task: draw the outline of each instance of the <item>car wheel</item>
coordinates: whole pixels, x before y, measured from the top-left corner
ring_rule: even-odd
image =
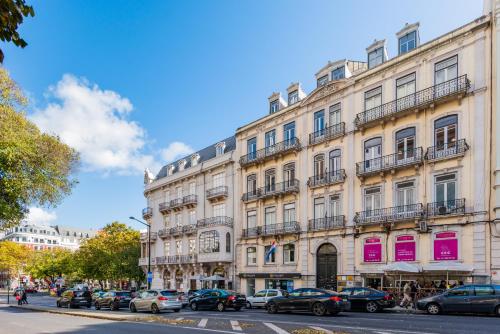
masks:
[[[71,309],[71,302],[68,302],[67,307],[69,309]]]
[[[498,305],[495,309],[495,315],[499,317],[500,317],[500,305]]]
[[[278,308],[276,304],[274,303],[268,303],[267,308],[268,313],[271,314],[276,314],[278,312]]]
[[[95,308],[96,310],[100,310],[101,308],[98,302],[95,303]]]
[[[250,302],[247,302],[246,305],[247,310],[248,309],[252,309],[252,306]]]
[[[426,308],[428,314],[435,315],[439,314],[441,311],[441,309],[439,305],[434,303],[430,303],[432,304],[428,304]]]
[[[374,313],[378,311],[378,305],[373,301],[371,301],[366,304],[365,308],[368,313]]]
[[[217,311],[222,312],[225,310],[225,307],[223,303],[221,302],[219,302],[216,306]]]
[[[56,303],[57,308],[61,308],[61,305],[59,301]]]
[[[197,304],[194,302],[190,304],[190,307],[192,311],[197,311],[198,309],[198,308]]]
[[[132,313],[136,313],[137,311],[136,307],[134,303],[131,303],[130,306],[130,310]]]
[[[118,305],[116,303],[112,302],[111,304],[110,302],[110,309],[111,311],[115,311],[118,310]]]
[[[154,314],[158,314],[160,311],[157,305],[156,304],[152,304],[151,309],[152,313]]]
[[[323,316],[326,312],[326,308],[323,303],[319,302],[313,304],[312,309],[313,314],[317,316]]]

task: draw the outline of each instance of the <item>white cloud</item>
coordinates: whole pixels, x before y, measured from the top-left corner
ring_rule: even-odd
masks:
[[[57,219],[57,216],[55,212],[50,212],[40,208],[35,207],[31,207],[28,214],[26,218],[26,222],[34,224],[43,224],[47,225],[51,222]]]
[[[160,154],[164,161],[167,163],[171,162],[177,159],[187,155],[193,153],[194,151],[191,147],[184,143],[175,141],[170,144],[169,144],[167,148],[161,150]]]
[[[104,90],[82,78],[78,78],[67,73],[55,86],[49,87],[48,97],[53,100],[45,109],[36,110],[30,118],[45,132],[59,135],[63,141],[80,152],[84,171],[97,171],[107,173],[115,172],[119,174],[125,174],[141,172],[147,167],[153,170],[158,170],[159,166],[153,155],[144,153],[144,149],[146,142],[146,131],[137,123],[126,118],[133,109],[132,103],[126,98],[111,90]]]

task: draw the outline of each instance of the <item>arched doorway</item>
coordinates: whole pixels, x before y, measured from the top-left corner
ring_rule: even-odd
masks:
[[[335,290],[337,289],[337,252],[336,247],[329,243],[327,243],[320,246],[317,251],[316,270],[317,278],[316,282],[316,286],[319,288]]]
[[[170,271],[166,270],[164,270],[163,275],[163,288],[166,289],[170,289],[171,287],[171,275]]]

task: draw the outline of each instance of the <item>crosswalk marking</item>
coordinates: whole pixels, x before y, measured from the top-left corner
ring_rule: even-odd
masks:
[[[242,331],[242,330],[241,326],[240,326],[238,321],[234,320],[230,320],[231,325],[233,330],[238,331]]]
[[[201,319],[197,326],[197,327],[204,328],[206,327],[208,320],[207,318],[202,318],[204,319]]]
[[[313,326],[311,326],[309,327],[315,330],[323,332],[327,334],[333,334],[333,332],[329,330],[319,327]]]
[[[279,334],[289,334],[288,332],[278,327],[271,323],[262,323],[266,326],[274,331]]]

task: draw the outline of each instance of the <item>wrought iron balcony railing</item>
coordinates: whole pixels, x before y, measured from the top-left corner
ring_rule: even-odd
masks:
[[[252,200],[257,200],[259,197],[260,193],[259,189],[256,189],[254,190],[243,194],[242,199],[242,201],[247,202],[254,201]]]
[[[341,137],[345,135],[345,122],[340,122],[342,123],[335,124],[325,128],[309,134],[309,145],[314,145],[337,138]]]
[[[466,151],[469,149],[469,145],[467,144],[465,139],[461,139],[457,141],[452,143],[447,143],[443,145],[430,147],[427,150],[425,157],[428,161],[435,161],[448,159],[458,157],[464,156]]]
[[[142,215],[143,219],[147,219],[152,217],[153,213],[153,209],[151,207],[147,207],[142,210]]]
[[[243,229],[242,232],[242,237],[245,238],[257,237],[260,233],[260,231],[259,227],[253,227],[251,228]]]
[[[300,233],[301,229],[300,230],[300,225],[298,222],[294,221],[289,221],[291,222],[285,222],[282,224],[271,224],[265,225],[260,227],[261,230],[260,235],[265,236],[275,235],[279,235],[295,233]]]
[[[174,209],[178,209],[182,207],[183,205],[183,200],[182,198],[178,198],[170,201],[170,208]]]
[[[182,226],[182,230],[184,234],[191,234],[196,232],[197,230],[197,224],[187,224]]]
[[[340,216],[335,216],[319,218],[309,220],[308,229],[310,231],[317,231],[330,230],[344,227],[345,225],[345,216],[343,215],[338,215]]]
[[[207,190],[206,193],[206,198],[209,200],[221,198],[224,198],[228,196],[228,186],[219,186]]]
[[[183,204],[183,205],[188,206],[192,206],[197,204],[197,195],[191,194],[190,195],[184,196],[182,200]]]
[[[156,257],[156,264],[171,264],[190,263],[195,263],[197,260],[197,255],[195,254],[189,254],[187,255],[178,255],[166,256]]]
[[[242,167],[262,162],[274,157],[290,152],[295,151],[299,151],[301,148],[301,146],[298,138],[295,137],[288,140],[283,141],[267,147],[263,149],[258,150],[254,152],[251,152],[245,155],[240,158],[240,164]]]
[[[216,216],[214,217],[207,218],[199,220],[198,219],[197,226],[199,228],[203,228],[217,226],[226,226],[233,227],[233,220],[231,217],[223,216]]]
[[[147,232],[142,232],[140,235],[140,240],[143,242],[147,242],[149,239],[149,233]],[[158,233],[156,232],[151,232],[151,241],[153,241],[157,239],[158,235]]]
[[[164,202],[159,204],[159,211],[163,213],[167,213],[171,211],[171,201],[167,201],[169,202]]]
[[[392,222],[410,220],[421,219],[424,215],[423,204],[421,203],[385,208],[362,211],[363,212],[357,212],[354,219],[357,225],[368,225],[380,223]]]
[[[262,199],[275,196],[279,196],[287,194],[295,193],[299,192],[300,183],[298,179],[294,179],[278,183],[270,184],[260,188],[259,187],[258,194],[259,199]]]
[[[466,74],[447,81],[427,88],[409,95],[378,106],[357,114],[355,120],[355,125],[359,128],[367,127],[383,120],[393,118],[412,110],[423,108],[449,98],[456,95],[465,95],[470,87],[470,82]]]
[[[446,216],[451,215],[465,215],[465,198],[460,198],[462,199],[457,199],[442,201],[435,202],[427,204],[427,216],[430,217]]]
[[[395,170],[412,166],[421,165],[423,162],[423,150],[421,146],[417,148],[412,150],[404,151],[360,162],[356,164],[356,172],[358,177],[361,177],[369,175],[383,172],[391,170]]]
[[[149,261],[148,262],[148,257],[141,257],[140,259],[139,257],[138,265],[141,266],[147,266]],[[156,258],[151,258],[151,265],[156,265]]]
[[[341,183],[345,181],[346,174],[344,169],[340,169],[333,171],[325,171],[324,173],[310,177],[308,181],[308,186],[311,188]]]

